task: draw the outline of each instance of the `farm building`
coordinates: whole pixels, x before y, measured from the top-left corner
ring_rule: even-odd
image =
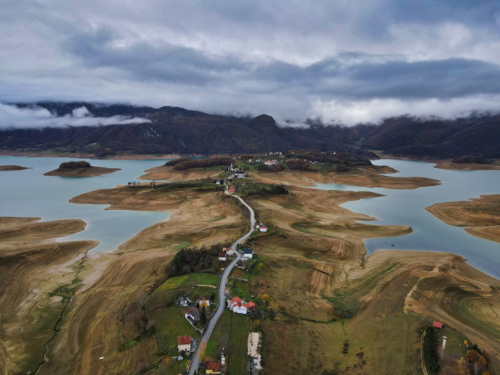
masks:
[[[203,307],[209,308],[210,306],[210,301],[208,296],[200,296],[199,301],[198,299],[198,303],[201,309]]]
[[[435,328],[442,329],[443,325],[443,323],[436,321],[433,322],[433,327]]]
[[[185,318],[192,321],[193,323],[198,321],[199,319],[199,311],[197,308],[193,307],[192,306],[185,314]]]
[[[252,259],[253,255],[253,250],[250,248],[248,248],[244,250],[243,259],[244,260]]]
[[[191,336],[179,336],[178,339],[178,351],[180,352],[182,351],[189,352],[191,348]]]
[[[208,361],[206,365],[206,374],[221,374],[221,362],[215,361]]]

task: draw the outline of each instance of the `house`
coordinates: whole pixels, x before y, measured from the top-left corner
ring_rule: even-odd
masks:
[[[229,189],[229,193],[235,193],[235,189],[233,186]]]
[[[231,256],[235,254],[235,252],[232,248],[228,248],[226,251],[226,255],[229,256]]]
[[[209,308],[210,306],[210,301],[208,296],[200,296],[199,301],[198,299],[198,303],[201,309],[203,307]]]
[[[433,322],[433,327],[435,328],[442,329],[443,325],[443,323],[436,321]]]
[[[218,254],[219,261],[226,261],[226,253],[223,252],[221,253]]]
[[[184,307],[187,307],[189,305],[190,301],[188,298],[182,296],[178,298],[177,305]]]
[[[243,303],[238,306],[234,306],[232,311],[239,314],[243,314],[246,315],[247,313],[247,305],[244,303]]]
[[[221,374],[221,362],[215,361],[211,361],[207,362],[205,370],[206,370],[205,374]]]
[[[268,228],[264,225],[261,225],[259,229],[260,231],[261,232],[267,232]]]
[[[239,261],[236,266],[237,268],[244,269],[245,267],[243,262],[241,261]]]
[[[253,255],[253,250],[250,248],[248,248],[244,250],[243,259],[244,260],[252,259]]]
[[[192,306],[185,314],[185,318],[192,321],[193,323],[198,321],[199,319],[199,311],[197,308],[193,307]]]
[[[227,301],[228,302],[228,306],[230,310],[233,310],[233,307],[241,304],[241,299],[238,297],[233,297],[233,298]]]
[[[185,352],[189,352],[191,348],[191,336],[179,336],[178,339],[178,350],[179,352],[183,351]]]
[[[220,185],[221,181],[220,183],[220,180],[216,180],[216,184],[219,185]]]
[[[250,302],[247,303],[247,307],[248,311],[255,311],[255,303],[250,301]]]
[[[277,165],[278,161],[277,163],[277,160],[268,160],[264,162],[264,164],[269,166],[270,165]]]

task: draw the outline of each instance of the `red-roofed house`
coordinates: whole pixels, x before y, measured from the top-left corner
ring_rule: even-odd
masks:
[[[259,232],[267,232],[268,228],[264,225],[261,225],[259,230],[261,231]]]
[[[215,361],[208,361],[206,367],[206,374],[220,374],[221,372],[221,362]]]
[[[191,348],[191,336],[179,336],[178,339],[178,348],[179,352],[184,351],[185,351],[189,352]]]
[[[443,327],[443,323],[436,321],[433,322],[433,327],[436,328],[441,329]]]
[[[250,311],[254,311],[255,309],[255,303],[254,303],[250,301],[250,302],[247,303],[247,309]]]
[[[218,255],[219,261],[226,261],[226,253],[222,252],[224,253],[219,253]]]

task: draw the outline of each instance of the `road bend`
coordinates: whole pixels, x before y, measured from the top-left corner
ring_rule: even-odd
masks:
[[[240,197],[229,193],[227,185],[225,193],[232,196],[240,201],[243,205],[247,207],[250,213],[250,228],[249,232],[237,240],[232,245],[232,247],[235,251],[236,257],[225,269],[220,280],[218,296],[218,303],[216,311],[212,316],[203,333],[195,355],[192,360],[188,374],[190,375],[194,375],[198,369],[200,364],[201,358],[204,354],[208,342],[215,326],[225,308],[225,291],[229,275],[236,264],[241,259],[242,255],[237,250],[237,245],[248,238],[255,229],[255,214],[252,208]]]

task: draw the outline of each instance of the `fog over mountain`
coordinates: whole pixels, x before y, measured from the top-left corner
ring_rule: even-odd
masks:
[[[466,116],[475,111],[499,112],[500,108],[500,4],[496,2],[443,1],[427,3],[391,0],[383,1],[358,0],[352,1],[253,1],[181,2],[170,0],[137,2],[112,0],[88,2],[54,0],[50,2],[8,2],[2,6],[0,17],[0,101],[5,103],[53,100],[122,103],[160,107],[167,104],[212,113],[257,115],[266,112],[283,125],[289,119],[299,124],[308,118],[321,118],[325,121],[351,125],[361,122],[378,122],[384,118],[406,114],[447,118]],[[45,112],[24,110],[20,112],[1,106],[0,119],[16,125],[20,115],[36,127],[46,123],[56,127],[61,122]],[[86,124],[105,124],[107,120],[83,116]],[[69,124],[82,124],[81,117],[71,115],[63,121]]]

